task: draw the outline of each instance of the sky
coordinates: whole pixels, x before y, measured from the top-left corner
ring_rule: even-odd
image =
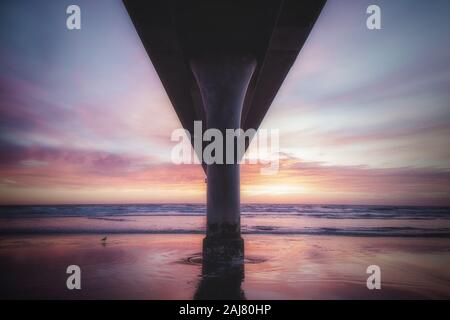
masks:
[[[301,203],[415,205],[450,205],[450,18],[450,2],[446,0],[417,1],[329,0],[260,127],[280,130],[279,173],[270,176],[260,175],[260,165],[243,165],[241,171],[241,201],[247,203]],[[204,174],[199,165],[176,165],[171,162],[170,153],[175,144],[170,139],[171,133],[181,125],[121,1],[117,0],[41,0],[3,0],[0,7],[0,204],[125,203],[200,203],[206,200]],[[66,7],[77,3],[81,8],[82,30],[66,29]],[[366,29],[366,9],[371,3],[381,7],[382,30]]]

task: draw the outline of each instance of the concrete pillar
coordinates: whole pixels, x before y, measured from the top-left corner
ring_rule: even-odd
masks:
[[[224,138],[224,147],[223,164],[212,164],[207,166],[207,235],[204,241],[204,258],[212,260],[228,260],[232,258],[243,258],[244,251],[243,244],[240,234],[240,174],[239,165],[236,158],[233,164],[226,164],[225,139],[225,129],[240,129],[241,115],[245,96],[249,82],[256,66],[256,59],[246,54],[234,52],[230,53],[214,52],[215,53],[203,54],[191,59],[190,64],[201,93],[206,116],[206,129],[214,128],[221,131]]]

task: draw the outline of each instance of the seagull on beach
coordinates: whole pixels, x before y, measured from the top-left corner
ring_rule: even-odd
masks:
[[[107,236],[106,236],[100,240],[103,242],[106,242],[107,238]]]

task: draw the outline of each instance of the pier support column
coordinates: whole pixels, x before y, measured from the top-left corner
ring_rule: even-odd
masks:
[[[231,260],[236,258],[243,259],[244,253],[244,245],[240,233],[240,173],[238,161],[235,151],[235,160],[233,164],[226,164],[225,138],[226,129],[239,129],[240,127],[243,104],[249,82],[256,66],[256,61],[253,57],[240,53],[213,52],[192,58],[190,64],[201,93],[206,116],[206,129],[217,129],[222,132],[223,140],[223,164],[207,164],[207,233],[203,246],[203,259],[212,261]]]

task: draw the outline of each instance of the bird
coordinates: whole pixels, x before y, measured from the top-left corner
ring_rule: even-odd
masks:
[[[107,236],[106,236],[100,240],[103,242],[106,242],[107,238]]]

